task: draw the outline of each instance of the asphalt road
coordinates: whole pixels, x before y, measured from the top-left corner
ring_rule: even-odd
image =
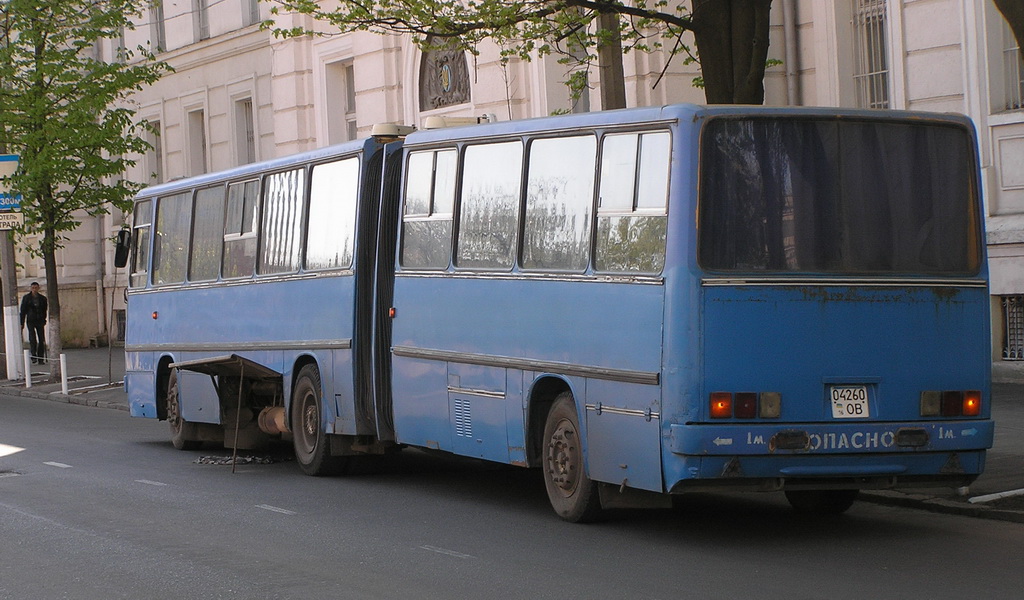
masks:
[[[1024,526],[858,502],[842,519],[810,520],[795,515],[779,495],[692,496],[672,510],[626,512],[595,526],[562,523],[550,512],[538,472],[407,451],[342,479],[304,477],[285,451],[272,453],[279,462],[231,467],[194,463],[200,456],[226,456],[222,448],[179,453],[168,444],[165,423],[131,418],[124,412],[0,395],[0,599],[111,598],[446,598],[530,599],[603,598],[832,598],[1021,598],[1024,579]]]

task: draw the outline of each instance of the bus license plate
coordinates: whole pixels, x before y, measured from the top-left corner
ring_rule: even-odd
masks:
[[[869,417],[868,395],[866,386],[832,386],[830,392],[833,418],[865,418]]]

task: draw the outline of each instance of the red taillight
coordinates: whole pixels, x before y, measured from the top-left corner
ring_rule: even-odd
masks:
[[[713,392],[710,395],[709,411],[711,418],[719,419],[732,418],[744,419],[765,418],[779,418],[781,413],[781,394],[776,392]]]
[[[717,419],[724,418],[732,418],[732,394],[729,392],[712,392],[710,396],[710,416]]]
[[[735,395],[735,402],[734,413],[737,418],[750,419],[757,417],[757,394],[749,392],[740,392]]]
[[[963,416],[979,416],[981,413],[981,392],[976,390],[965,391],[963,396],[962,411]]]
[[[941,415],[945,417],[954,416],[960,416],[962,411],[963,397],[963,393],[959,391],[943,391],[941,399]]]

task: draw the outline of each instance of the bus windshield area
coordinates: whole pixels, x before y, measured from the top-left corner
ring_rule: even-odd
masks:
[[[979,271],[981,260],[972,139],[969,131],[962,127],[918,121],[864,121],[829,118],[722,118],[709,119],[701,135],[699,262],[707,271],[854,274],[892,274],[973,275]]]

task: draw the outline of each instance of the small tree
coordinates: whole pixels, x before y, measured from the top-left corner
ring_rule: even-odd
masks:
[[[315,0],[276,0],[271,13],[292,12],[308,15],[342,33],[358,31],[411,34],[422,48],[428,39],[441,40],[444,47],[477,53],[477,44],[488,39],[501,46],[503,58],[517,57],[528,60],[535,55],[561,54],[560,61],[570,67],[599,65],[602,75],[601,86],[615,88],[605,95],[605,108],[625,107],[624,83],[621,73],[622,52],[636,51],[666,51],[669,60],[682,54],[686,60],[700,59],[706,99],[710,103],[763,104],[763,82],[768,46],[770,0],[694,0],[692,13],[681,0],[487,0],[348,0],[326,3]],[[306,28],[300,26],[274,30],[277,35],[292,36],[309,34]],[[568,81],[574,94],[582,93],[586,81],[576,76]],[[696,53],[683,40],[687,31],[695,35]],[[266,27],[275,27],[274,21],[267,21]]]
[[[61,351],[60,328],[61,309],[55,253],[65,240],[65,234],[79,226],[76,214],[102,215],[112,206],[127,210],[138,185],[120,178],[134,162],[124,157],[144,152],[148,148],[133,112],[124,102],[130,94],[157,80],[169,67],[154,60],[145,49],[123,50],[112,60],[103,61],[98,50],[103,40],[120,40],[143,5],[137,0],[8,0],[0,4],[0,140],[10,152],[20,154],[20,168],[10,184],[21,194],[25,225],[17,231],[19,238],[41,234],[40,246],[28,248],[44,258],[49,312],[49,357],[57,357]],[[50,361],[52,378],[58,375],[57,361]]]

